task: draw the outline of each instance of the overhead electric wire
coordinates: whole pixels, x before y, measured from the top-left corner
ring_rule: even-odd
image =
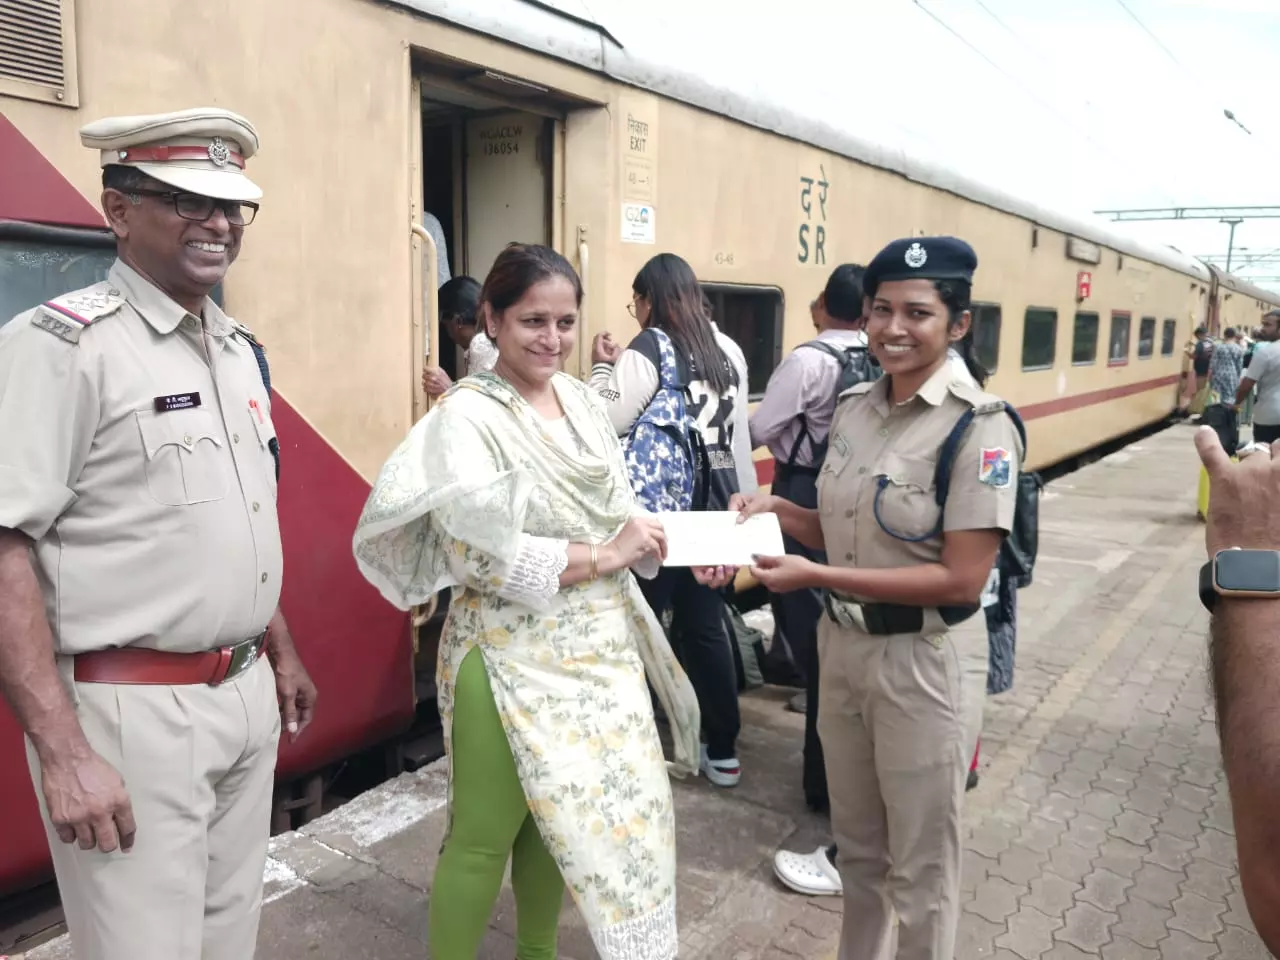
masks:
[[[1212,99],[1217,97],[1218,91],[1212,90],[1204,80],[1182,61],[1137,14],[1125,0],[1114,0],[1135,23],[1193,83],[1197,91],[1214,110],[1221,109],[1224,117],[1244,130],[1260,148],[1271,151],[1271,146],[1263,137],[1257,137],[1255,133],[1236,118],[1233,112],[1219,104],[1212,103]]]
[[[1151,182],[1150,173],[1138,170],[1130,165],[1129,161],[1114,154],[1104,145],[1093,138],[1088,131],[1081,129],[1076,121],[1060,111],[1057,107],[1034,92],[953,27],[918,0],[913,0],[914,5],[967,47],[1034,101],[1066,123],[1077,133],[1107,156],[1138,177],[1140,182]],[[1173,194],[1165,183],[1157,184],[1168,199],[1173,200]]]

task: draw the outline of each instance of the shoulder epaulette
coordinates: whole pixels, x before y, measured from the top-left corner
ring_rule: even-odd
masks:
[[[233,329],[251,343],[265,350],[265,346],[261,342],[251,330],[242,324],[236,321],[231,321]]]
[[[125,303],[123,296],[106,281],[48,301],[36,308],[31,319],[33,324],[70,343],[77,343],[84,329],[97,321],[118,311]]]
[[[975,415],[985,415],[1004,411],[1004,402],[999,398],[973,385],[960,380],[953,380],[949,385],[949,392],[974,409]]]

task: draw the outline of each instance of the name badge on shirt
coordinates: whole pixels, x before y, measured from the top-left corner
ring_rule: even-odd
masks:
[[[842,434],[836,433],[831,440],[831,444],[836,450],[841,457],[847,456],[849,451],[848,445]]]
[[[154,397],[154,408],[157,413],[167,412],[198,407],[202,404],[199,392],[188,393]]]

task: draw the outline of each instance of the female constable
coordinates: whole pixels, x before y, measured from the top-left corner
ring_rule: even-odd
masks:
[[[895,240],[877,255],[864,274],[869,342],[886,376],[851,389],[841,400],[830,431],[830,447],[818,481],[818,510],[805,509],[770,496],[735,498],[744,515],[774,511],[787,534],[828,556],[828,566],[797,556],[759,558],[753,572],[771,592],[823,588],[826,612],[819,629],[819,731],[824,751],[844,899],[842,959],[878,959],[891,932],[891,905],[899,916],[897,960],[952,960],[956,936],[961,856],[961,812],[967,774],[980,728],[988,664],[987,632],[978,601],[1015,512],[1015,482],[1022,456],[1016,430],[999,399],[964,381],[948,361],[948,348],[955,343],[978,384],[987,378],[973,354],[969,286],[978,261],[970,246],[952,237]],[[935,471],[941,446],[968,410],[976,414],[955,455],[944,509],[935,502]]]

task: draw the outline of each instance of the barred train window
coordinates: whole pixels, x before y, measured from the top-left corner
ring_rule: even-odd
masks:
[[[756,401],[763,397],[768,380],[781,358],[784,314],[784,298],[782,290],[776,287],[712,283],[703,283],[701,286],[711,305],[713,320],[723,333],[739,344],[747,362],[749,400]]]
[[[1108,364],[1113,365],[1121,365],[1128,363],[1131,316],[1126,313],[1113,313],[1112,316]]]
[[[1022,369],[1027,370],[1037,370],[1053,368],[1056,352],[1056,333],[1057,311],[1052,309],[1036,308],[1028,308],[1025,314],[1022,353]]]
[[[14,223],[0,226],[0,327],[15,316],[45,301],[104,280],[116,256],[114,240],[110,234],[67,230]]]
[[[1176,329],[1177,324],[1175,319],[1166,319],[1163,323],[1161,350],[1161,356],[1166,357],[1173,356],[1175,351]]]
[[[49,300],[105,280],[116,257],[115,237],[106,230],[74,229],[11,221],[0,223],[0,327],[10,322],[15,316]],[[220,282],[210,293],[211,299],[221,307],[223,301],[223,288]]]
[[[1087,365],[1095,363],[1097,359],[1098,338],[1099,332],[1099,314],[1091,312],[1080,312],[1075,315],[1073,334],[1073,344],[1072,361],[1073,365]]]
[[[971,309],[974,348],[979,362],[988,374],[995,374],[999,358],[999,344],[1001,325],[1001,308],[999,304],[973,303]]]
[[[1154,352],[1156,317],[1145,317],[1141,319],[1137,354],[1139,359],[1148,359],[1152,357]]]

